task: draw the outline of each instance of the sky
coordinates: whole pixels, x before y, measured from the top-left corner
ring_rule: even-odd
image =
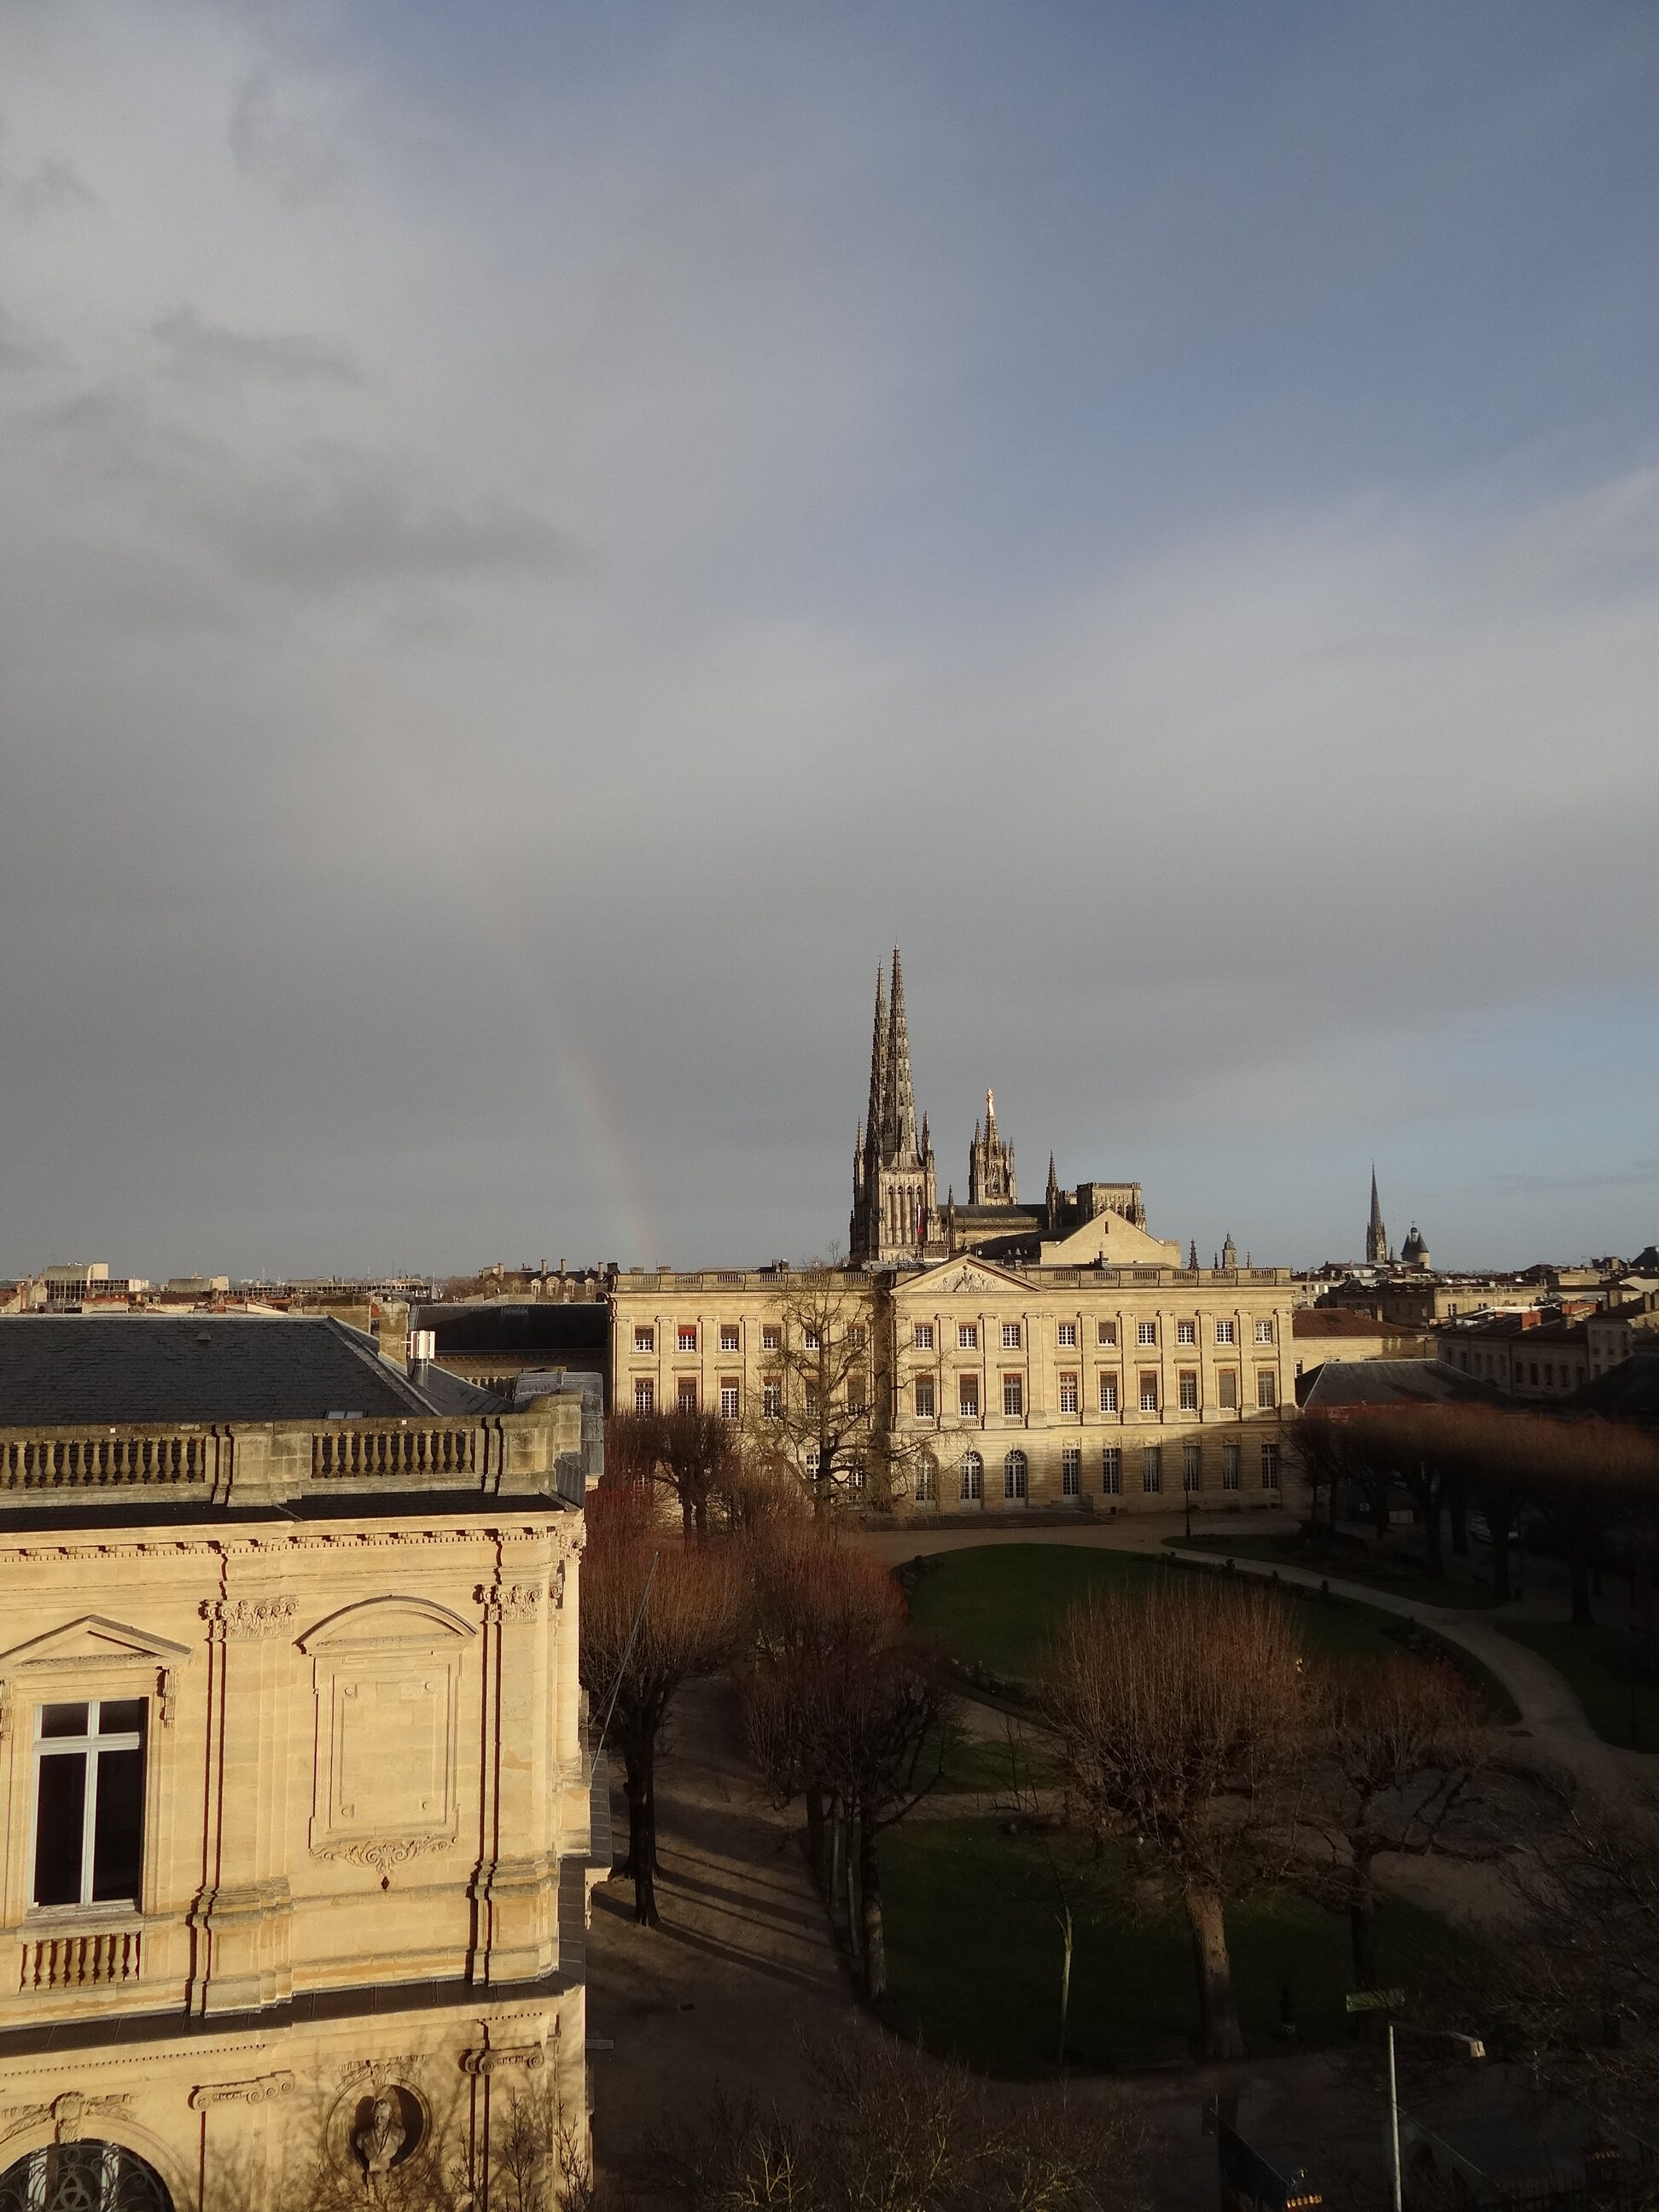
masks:
[[[902,945],[917,1097],[958,1198],[987,1085],[1031,1197],[1047,1176],[1140,1180],[1154,1233],[1298,1266],[1359,1253],[1374,1160],[1394,1239],[1417,1220],[1440,1265],[1632,1254],[1659,1235],[1659,13],[1643,4],[1297,6],[430,4],[420,0],[9,0],[0,9],[0,1273],[98,1258],[119,1273],[339,1273],[532,1261],[727,1266],[843,1249],[878,962]]]

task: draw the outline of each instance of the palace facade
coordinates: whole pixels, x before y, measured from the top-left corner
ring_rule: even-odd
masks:
[[[335,1322],[197,1318],[0,1321],[0,1894],[9,1967],[0,1996],[0,2204],[171,2212],[367,2201],[486,2201],[508,2129],[543,2143],[550,2174],[559,2147],[586,2159],[585,1917],[596,1818],[608,1865],[608,1815],[585,1734],[576,1633],[584,1492],[602,1452],[598,1383],[542,1394],[515,1412],[434,1368],[411,1376],[401,1343],[376,1346]]]

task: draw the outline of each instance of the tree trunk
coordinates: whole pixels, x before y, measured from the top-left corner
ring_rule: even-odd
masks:
[[[1575,1534],[1569,1542],[1569,1561],[1571,1596],[1571,1624],[1576,1626],[1594,1626],[1594,1617],[1591,1607],[1588,1547],[1583,1535]]]
[[[846,1875],[847,1923],[849,1947],[855,1969],[861,1966],[860,1919],[858,1893],[858,1870],[860,1846],[857,1814],[849,1807],[847,1814]]]
[[[648,1743],[625,1754],[625,1790],[629,1809],[629,1850],[624,1870],[632,1872],[635,1887],[635,1923],[654,1928],[660,1924],[655,1898],[656,1846],[654,1796],[654,1744]]]
[[[1495,1602],[1504,1602],[1510,1600],[1512,1594],[1510,1571],[1510,1522],[1508,1512],[1496,1516],[1489,1506],[1485,1513],[1492,1548],[1492,1593]]]
[[[1452,1556],[1456,1559],[1465,1559],[1469,1555],[1467,1522],[1467,1504],[1462,1496],[1459,1494],[1454,1496],[1449,1506],[1449,1513]]]
[[[1357,1990],[1373,1990],[1378,1986],[1378,1960],[1376,1905],[1370,1852],[1359,1846],[1354,1846],[1351,1876],[1349,1909],[1352,1966]]]
[[[860,1854],[865,1996],[873,2004],[878,2004],[885,1995],[887,1984],[883,1912],[880,1887],[877,1835],[866,1822],[860,1826]]]
[[[695,1509],[696,1532],[699,1541],[706,1541],[708,1535],[708,1503],[706,1495],[700,1493],[696,1498]]]
[[[1443,1558],[1442,1546],[1441,1503],[1437,1484],[1431,1482],[1425,1485],[1420,1493],[1425,1541],[1425,1562],[1429,1578],[1438,1580],[1443,1577]]]
[[[1191,1930],[1200,2010],[1200,2039],[1203,2057],[1212,2059],[1231,2059],[1243,2057],[1243,2044],[1234,1996],[1221,1897],[1218,1890],[1207,1884],[1189,1881],[1183,1896]]]
[[[805,1794],[809,1863],[813,1878],[823,1895],[826,1884],[826,1825],[823,1794],[815,1788],[808,1788]]]
[[[828,1900],[832,1928],[838,1929],[842,1925],[845,1905],[845,1848],[842,1810],[837,1800],[831,1798],[829,1816],[830,1835],[830,1860],[828,1889]]]

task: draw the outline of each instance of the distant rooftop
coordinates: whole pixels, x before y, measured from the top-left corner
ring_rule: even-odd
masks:
[[[319,1420],[340,1413],[376,1417],[461,1411],[456,1394],[481,1408],[495,1401],[450,1376],[431,1377],[426,1389],[380,1361],[368,1340],[332,1319],[270,1319],[210,1316],[176,1318],[24,1316],[0,1318],[0,1424],[37,1424]]]

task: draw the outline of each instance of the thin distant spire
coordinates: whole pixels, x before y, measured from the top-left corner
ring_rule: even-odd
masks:
[[[900,952],[896,945],[892,960],[892,977],[886,1062],[886,1108],[884,1149],[908,1160],[916,1153],[916,1125]]]
[[[884,976],[882,966],[878,963],[874,1018],[869,1101],[866,1124],[869,1137],[880,1149],[885,1112],[888,1035]]]

